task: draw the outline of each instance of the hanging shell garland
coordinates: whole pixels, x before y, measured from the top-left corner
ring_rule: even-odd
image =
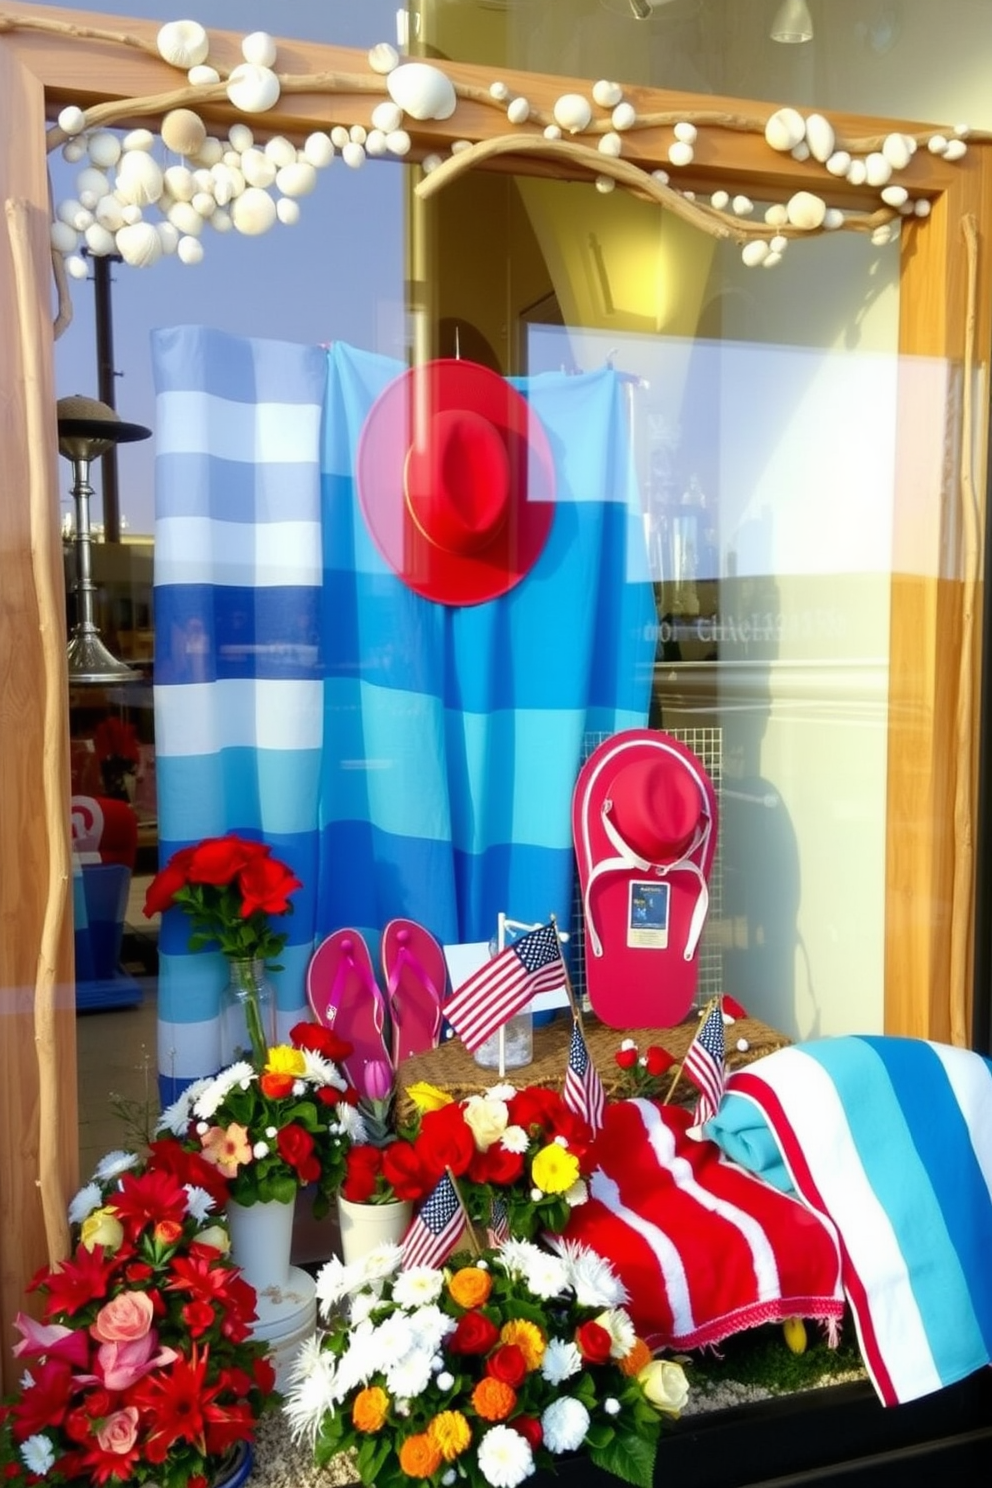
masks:
[[[204,62],[209,52],[209,41],[205,29],[197,22],[190,20],[180,20],[167,23],[160,28],[156,41],[159,54],[170,65],[186,70]]]
[[[443,120],[454,114],[457,104],[457,94],[449,78],[438,68],[430,64],[418,62],[407,62],[397,66],[388,73],[386,83],[390,97],[406,113],[416,120]]]

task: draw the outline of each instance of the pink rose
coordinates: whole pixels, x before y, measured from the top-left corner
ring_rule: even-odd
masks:
[[[144,1338],[151,1328],[154,1312],[152,1300],[146,1292],[125,1291],[113,1298],[101,1308],[90,1328],[90,1334],[100,1342],[132,1342]]]
[[[136,1440],[139,1414],[135,1407],[128,1406],[117,1411],[107,1417],[97,1431],[97,1440],[101,1449],[106,1452],[123,1455],[131,1450]]]
[[[154,1369],[172,1362],[177,1356],[174,1350],[165,1347],[154,1353],[158,1345],[157,1334],[153,1331],[141,1339],[124,1343],[111,1342],[101,1344],[97,1352],[95,1361],[96,1377],[108,1390],[124,1392],[139,1379]]]

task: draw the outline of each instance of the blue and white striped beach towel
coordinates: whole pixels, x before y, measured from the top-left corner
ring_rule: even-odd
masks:
[[[952,1384],[992,1361],[992,1062],[976,1053],[915,1039],[851,1036],[799,1044],[776,1052],[731,1075],[719,1113],[703,1130],[729,1157],[801,1199],[836,1227],[841,1248],[844,1283],[867,1369],[884,1404],[904,1403]]]

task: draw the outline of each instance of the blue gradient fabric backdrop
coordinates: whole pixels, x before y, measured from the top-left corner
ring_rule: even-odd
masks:
[[[574,899],[570,799],[587,737],[646,724],[655,646],[655,616],[621,382],[611,370],[512,380],[543,424],[555,456],[556,506],[548,544],[521,583],[500,599],[457,609],[413,593],[382,559],[367,530],[356,492],[354,456],[376,396],[405,368],[395,360],[337,343],[332,348],[241,338],[197,326],[155,331],[152,346],[156,390],[155,705],[160,865],[179,847],[230,831],[265,840],[301,879],[275,984],[281,1033],[304,1012],[306,967],[316,943],[344,925],[364,933],[376,965],[382,928],[395,915],[417,919],[444,944],[490,939],[500,911],[528,923],[555,915],[568,928]],[[188,917],[169,910],[160,934],[159,1075],[164,1102],[221,1062],[217,1012],[226,969],[221,955],[188,951]]]

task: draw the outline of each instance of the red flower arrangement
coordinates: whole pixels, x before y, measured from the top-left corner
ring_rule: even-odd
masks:
[[[672,1054],[660,1045],[649,1045],[642,1053],[635,1041],[626,1038],[614,1054],[615,1063],[622,1072],[621,1093],[622,1097],[666,1100],[670,1097],[671,1077],[669,1073],[677,1062]]]
[[[251,1338],[256,1296],[228,1257],[229,1237],[211,1195],[197,1186],[186,1187],[172,1171],[124,1153],[113,1153],[100,1165],[97,1178],[77,1195],[69,1212],[78,1238],[70,1258],[37,1274],[30,1287],[44,1299],[41,1322],[21,1313],[15,1322],[22,1339],[13,1349],[26,1368],[20,1394],[0,1407],[0,1477],[15,1488],[83,1481],[99,1485],[154,1482],[164,1488],[203,1488],[216,1466],[240,1442],[251,1442],[259,1416],[279,1402],[265,1342]]]

